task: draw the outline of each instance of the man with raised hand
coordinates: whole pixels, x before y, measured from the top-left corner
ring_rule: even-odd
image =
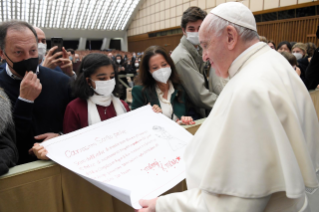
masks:
[[[38,65],[39,60],[38,55],[38,40],[36,32],[32,26],[26,22],[20,21],[8,21],[0,23],[0,54],[2,58],[5,58],[7,62],[4,68],[0,70],[0,87],[2,87],[11,101],[13,109],[13,118],[15,125],[17,140],[17,146],[19,153],[19,164],[36,160],[36,157],[32,155],[32,148],[34,143],[49,139],[58,136],[63,129],[63,120],[65,109],[71,98],[71,90],[69,85],[70,79],[66,75]]]

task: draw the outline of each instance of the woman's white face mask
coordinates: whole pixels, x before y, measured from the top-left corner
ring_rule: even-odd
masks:
[[[298,60],[302,58],[304,56],[300,53],[295,52],[295,53],[292,54],[296,57],[297,61]]]
[[[152,73],[153,78],[157,81],[160,82],[167,84],[168,79],[170,78],[171,74],[172,71],[170,67],[165,67],[167,68],[162,68],[157,70]]]
[[[106,81],[94,81],[95,83],[95,89],[93,88],[96,93],[103,96],[110,96],[112,93],[115,87],[116,83],[114,78]],[[91,80],[93,81],[92,78]]]

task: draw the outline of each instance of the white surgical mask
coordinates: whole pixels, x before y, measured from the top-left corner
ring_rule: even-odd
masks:
[[[38,44],[38,52],[39,60],[43,60],[45,56],[45,54],[47,50],[47,44],[39,43]]]
[[[304,56],[300,53],[293,53],[293,54],[296,58],[298,60],[302,58]]]
[[[157,70],[151,74],[156,81],[161,82],[166,84],[168,80],[171,75],[171,71],[172,72],[170,67],[166,67],[168,68],[162,68],[158,70]]]
[[[121,60],[116,60],[118,64],[119,62],[120,64]]]
[[[139,63],[135,63],[135,66],[136,68],[139,67]]]
[[[194,45],[199,45],[200,41],[199,43],[199,37],[198,32],[186,32],[187,36],[187,40],[188,40]]]
[[[110,96],[112,93],[115,87],[115,85],[116,83],[114,78],[106,81],[94,81],[95,83],[96,88],[93,90],[100,95],[105,96]]]

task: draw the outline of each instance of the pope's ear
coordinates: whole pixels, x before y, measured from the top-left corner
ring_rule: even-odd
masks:
[[[227,39],[227,45],[229,50],[233,50],[235,47],[238,41],[238,35],[239,37],[237,30],[232,26],[230,25],[226,27]]]

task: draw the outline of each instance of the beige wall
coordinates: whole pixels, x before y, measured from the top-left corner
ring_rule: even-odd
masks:
[[[128,36],[138,35],[153,31],[160,30],[173,27],[180,26],[181,18],[182,14],[188,7],[193,6],[197,6],[204,9],[208,12],[213,8],[222,3],[229,2],[235,2],[236,0],[145,0],[144,4],[140,8],[130,25],[128,29]],[[318,0],[238,0],[236,1],[241,2],[251,9],[252,12],[254,12],[288,6],[316,1]]]

